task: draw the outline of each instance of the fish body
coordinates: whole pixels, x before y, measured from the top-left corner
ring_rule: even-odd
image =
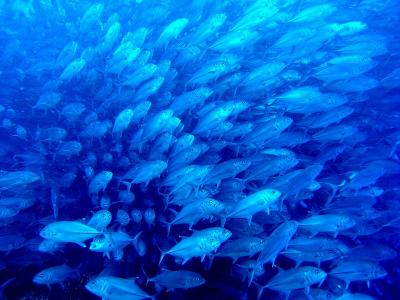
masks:
[[[93,238],[97,235],[102,234],[98,230],[77,221],[58,221],[49,224],[43,228],[40,232],[40,236],[46,239],[51,240],[57,242],[68,242],[75,243],[83,247],[86,247],[83,242],[89,239]]]
[[[47,285],[49,286],[53,284],[61,283],[69,279],[71,279],[78,278],[79,274],[78,270],[73,269],[68,266],[64,264],[62,265],[56,266],[45,269],[36,274],[33,279],[33,282],[37,284],[43,285]]]

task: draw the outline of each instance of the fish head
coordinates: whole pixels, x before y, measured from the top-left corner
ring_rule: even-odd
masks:
[[[298,228],[298,222],[294,221],[288,221],[287,224],[288,228],[287,232],[290,237],[294,235],[296,232]]]
[[[308,280],[310,284],[318,283],[322,283],[325,279],[327,275],[323,270],[315,267],[311,267],[307,272],[309,274],[306,274]]]
[[[324,289],[315,288],[311,290],[310,291],[310,296],[312,296],[312,299],[323,299],[332,300],[336,298],[336,296],[330,291],[328,291]]]
[[[39,245],[38,250],[41,252],[49,252],[55,249],[55,247],[56,249],[58,244],[56,242],[49,240],[43,240]]]
[[[372,273],[374,274],[372,274],[374,278],[379,278],[383,277],[387,275],[387,271],[381,266],[377,264],[373,267]]]
[[[29,182],[33,182],[40,181],[42,179],[40,175],[32,172],[29,173],[31,174],[27,175],[29,177],[27,178]]]
[[[238,159],[234,161],[233,166],[233,168],[237,171],[241,171],[247,169],[250,165],[252,160],[243,158],[242,159]]]
[[[224,203],[220,202],[220,201],[210,198],[209,201],[209,206],[212,210],[215,213],[219,213],[223,211],[224,211],[225,207]]]
[[[48,226],[44,227],[40,232],[40,236],[44,238],[45,239],[52,240],[56,238],[58,234],[54,227],[49,225],[52,225],[50,223]]]
[[[156,218],[154,209],[153,208],[149,208],[144,211],[144,218],[147,224],[153,224]]]
[[[104,182],[108,182],[112,179],[113,175],[114,174],[110,171],[103,171],[102,175]]]
[[[188,287],[199,286],[205,283],[207,281],[199,274],[193,274],[193,276],[190,276],[187,281],[186,284]]]
[[[16,207],[0,207],[0,217],[2,218],[6,218],[14,216],[18,214],[19,213],[19,209]]]
[[[155,164],[154,168],[155,172],[153,173],[160,174],[166,169],[168,165],[167,162],[163,161],[160,161],[156,164]]]
[[[107,210],[103,209],[98,212],[98,217],[101,223],[104,224],[108,224],[110,223],[112,218],[112,214]]]
[[[131,216],[135,223],[140,223],[142,219],[143,216],[142,215],[141,211],[137,209],[132,209],[131,214]]]
[[[308,187],[308,190],[313,191],[319,190],[321,188],[321,184],[320,183],[316,181],[312,181]]]
[[[92,251],[101,251],[106,248],[107,245],[106,244],[107,242],[105,238],[101,237],[95,237],[92,241],[89,248]]]
[[[199,189],[196,193],[196,191],[193,191],[193,193],[196,199],[205,199],[211,196],[212,196],[214,191],[207,187],[208,188],[202,188],[204,187],[200,188]]]
[[[339,230],[342,229],[347,229],[352,227],[356,225],[356,221],[352,218],[351,217],[346,215],[342,215],[339,220],[338,225],[337,224]]]
[[[387,247],[386,247],[381,250],[382,256],[383,257],[390,259],[397,257],[397,251],[391,248]]]
[[[218,240],[222,241],[226,241],[227,240],[232,236],[232,232],[229,230],[225,228],[221,228],[221,229],[217,237],[218,239]]]
[[[111,205],[111,200],[109,196],[105,195],[104,194],[100,200],[100,207],[103,209],[108,209]]]
[[[48,284],[48,283],[50,280],[52,273],[46,270],[43,270],[34,276],[33,281],[34,283],[39,284]]]
[[[107,287],[107,281],[101,278],[93,278],[89,280],[89,281],[85,286],[86,289],[92,293],[96,295],[101,296],[105,294]]]
[[[146,254],[147,250],[146,243],[145,245],[144,241],[140,239],[137,243],[136,248],[138,255],[142,257]]]
[[[215,28],[215,29],[219,27],[226,21],[227,17],[227,15],[223,13],[222,13],[214,15],[210,18],[210,22],[211,28]]]
[[[264,202],[268,203],[273,199],[277,199],[281,196],[281,192],[275,189],[265,189],[262,194],[262,198]]]

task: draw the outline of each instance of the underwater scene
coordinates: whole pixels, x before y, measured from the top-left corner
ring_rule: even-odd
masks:
[[[137,300],[141,299],[188,300],[400,300],[400,0],[0,0],[0,300]]]

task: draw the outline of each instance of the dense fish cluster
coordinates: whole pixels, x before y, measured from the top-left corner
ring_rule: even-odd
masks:
[[[67,1],[63,0],[2,0],[0,4],[0,257],[1,299],[101,299],[105,300],[172,299],[399,299],[400,269],[397,253],[400,248],[400,55],[400,4],[395,0],[256,0],[252,1],[164,0]]]

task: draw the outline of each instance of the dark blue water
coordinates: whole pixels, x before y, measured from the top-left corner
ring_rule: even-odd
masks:
[[[400,113],[400,5],[395,0],[215,1],[204,0],[186,1],[123,0],[119,1],[3,0],[0,4],[0,267],[1,299],[382,299],[400,299],[399,235]]]

